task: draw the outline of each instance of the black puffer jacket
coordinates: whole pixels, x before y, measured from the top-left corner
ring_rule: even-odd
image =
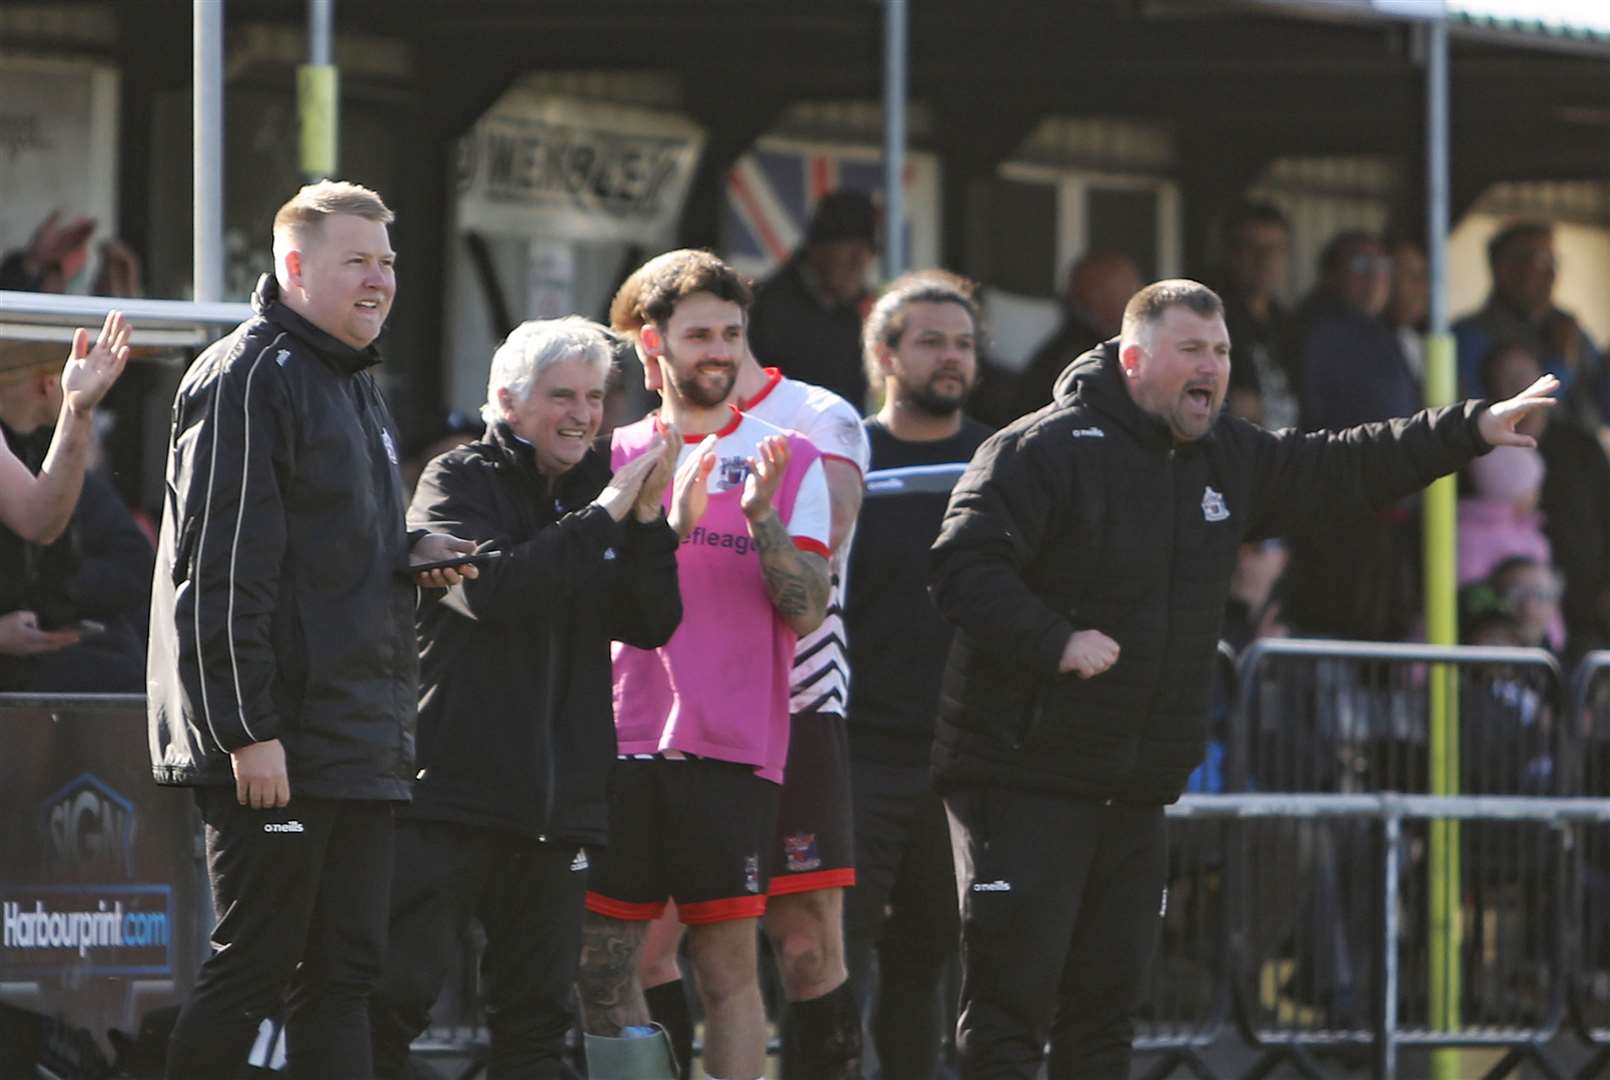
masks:
[[[408,816],[508,829],[539,839],[596,845],[607,837],[607,782],[617,753],[612,704],[611,639],[652,650],[667,642],[682,618],[674,531],[665,523],[616,522],[592,501],[612,478],[607,458],[594,448],[553,487],[536,472],[532,450],[499,422],[479,441],[450,451],[426,467],[409,512],[410,525],[494,543],[506,555],[481,569],[478,579],[422,596],[418,613],[422,663],[418,783]]]
[[[233,784],[229,750],[277,738],[285,748],[292,797],[407,800],[412,782],[418,660],[413,625],[414,585],[407,573],[409,550],[393,423],[371,369],[381,358],[374,347],[358,351],[326,334],[280,303],[274,278],[265,274],[252,301],[257,315],[202,353],[182,379],[173,406],[163,517],[153,587],[147,683],[150,753],[159,784]]]
[[[1173,802],[1202,756],[1210,678],[1230,578],[1240,542],[1314,526],[1331,508],[1380,506],[1456,469],[1485,449],[1476,428],[1477,402],[1332,434],[1271,433],[1234,418],[1222,417],[1204,439],[1176,448],[1167,428],[1138,409],[1120,380],[1116,341],[1088,352],[1061,376],[1053,405],[1019,420],[984,443],[954,491],[932,559],[930,582],[940,610],[959,627],[946,668],[932,762],[939,786],[985,784],[1141,804]],[[1099,629],[1120,644],[1121,657],[1111,669],[1090,681],[1056,673],[1062,649],[1074,629]]]

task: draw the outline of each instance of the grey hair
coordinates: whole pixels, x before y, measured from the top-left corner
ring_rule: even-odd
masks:
[[[489,424],[503,419],[503,412],[498,393],[505,389],[515,401],[525,401],[545,371],[554,364],[569,359],[583,359],[607,380],[614,367],[616,340],[604,326],[580,316],[573,315],[560,318],[527,321],[515,328],[498,347],[491,360],[486,401],[480,412]]]

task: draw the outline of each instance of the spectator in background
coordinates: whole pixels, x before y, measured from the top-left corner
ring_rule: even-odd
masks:
[[[1063,301],[1064,315],[1060,328],[1039,347],[1019,377],[1012,419],[1036,411],[1051,402],[1053,386],[1062,371],[1091,348],[1118,335],[1126,303],[1141,286],[1138,268],[1130,257],[1118,252],[1097,250],[1083,255],[1070,269]]]
[[[64,293],[89,260],[89,239],[97,226],[94,219],[83,217],[64,222],[58,209],[48,215],[35,230],[27,244],[0,257],[0,289],[55,293]],[[134,297],[141,294],[140,259],[129,247],[115,240],[106,240],[100,244],[99,261],[90,292],[101,296]]]
[[[1545,469],[1540,452],[1527,447],[1501,447],[1471,462],[1466,471],[1474,493],[1458,500],[1458,580],[1463,585],[1486,577],[1493,568],[1508,557],[1523,556],[1547,564],[1551,561],[1550,545],[1542,530],[1538,508]]]
[[[1461,791],[1484,795],[1552,795],[1554,764],[1551,742],[1554,728],[1552,710],[1536,670],[1488,664],[1473,671],[1468,692],[1462,692],[1459,700]],[[1487,578],[1459,590],[1459,622],[1462,644],[1478,646],[1536,647],[1543,642],[1526,623],[1515,603]],[[1521,848],[1506,844],[1503,851],[1477,840],[1473,863],[1486,875],[1518,858],[1526,860]],[[1547,566],[1522,559],[1514,561],[1547,574]],[[1534,911],[1524,920],[1533,927],[1547,920]],[[1487,901],[1491,893],[1476,889],[1477,901]],[[1547,843],[1539,842],[1533,851],[1548,851]],[[1498,911],[1511,910],[1511,904],[1501,904]]]
[[[9,529],[0,529],[0,564],[10,568],[0,593],[0,661],[0,689],[7,691],[83,693],[141,693],[144,688],[146,614],[155,552],[107,481],[92,472],[85,475],[84,486],[65,533],[47,546],[31,543]],[[62,402],[59,345],[9,342],[0,346],[0,431],[8,447],[32,473],[41,468]]]
[[[1483,307],[1454,323],[1462,386],[1479,387],[1483,359],[1499,341],[1522,341],[1536,350],[1544,369],[1561,380],[1567,413],[1590,427],[1610,421],[1610,382],[1603,360],[1573,315],[1552,303],[1558,269],[1552,225],[1542,222],[1522,222],[1506,226],[1491,239],[1486,249],[1493,287]]]
[[[1225,303],[1225,316],[1234,355],[1227,406],[1230,412],[1273,430],[1296,425],[1298,417],[1297,374],[1285,349],[1289,313],[1275,294],[1286,278],[1290,245],[1290,226],[1283,212],[1267,203],[1244,203],[1231,212],[1222,228],[1223,259],[1217,288]]]
[[[952,487],[991,430],[960,411],[977,380],[978,313],[967,281],[932,271],[904,276],[892,284],[868,317],[865,337],[869,376],[885,390],[881,411],[864,423],[873,448],[862,527],[852,551],[846,618],[854,675],[850,683],[850,756],[853,784],[857,886],[846,896],[845,933],[851,972],[868,1019],[883,1076],[933,1079],[941,1042],[943,971],[955,948],[959,926],[949,833],[944,808],[929,779],[929,758],[945,660],[953,634],[928,597],[925,569]],[[873,986],[871,959],[877,951],[877,980]]]
[[[869,196],[859,191],[841,190],[828,193],[818,202],[809,225],[804,245],[771,277],[757,288],[749,317],[748,338],[753,355],[763,364],[776,367],[789,377],[828,389],[851,403],[859,413],[866,409],[867,385],[861,362],[860,340],[863,315],[870,302],[866,279],[876,252],[877,213]]]
[[[1424,338],[1429,307],[1429,270],[1426,256],[1419,246],[1411,241],[1401,240],[1390,246],[1391,272],[1391,286],[1384,319],[1395,335],[1411,377],[1416,384],[1423,387],[1425,372],[1425,349]]]
[[[1395,335],[1381,320],[1390,292],[1390,263],[1375,237],[1352,229],[1336,235],[1320,255],[1321,282],[1299,307],[1297,349],[1302,369],[1300,427],[1306,431],[1343,428],[1411,413],[1419,407],[1420,395],[1409,374]],[[1285,610],[1295,632],[1367,640],[1403,640],[1420,617],[1420,554],[1418,522],[1411,499],[1367,515],[1356,514],[1331,530],[1311,531],[1293,537]],[[1337,574],[1338,565],[1350,568],[1348,574]]]
[[[1411,413],[1419,406],[1419,396],[1394,333],[1381,321],[1391,294],[1391,262],[1374,236],[1359,230],[1347,230],[1330,240],[1320,257],[1320,282],[1302,306],[1302,327],[1298,354],[1301,374],[1300,425],[1304,430],[1334,430]]]
[[[1281,585],[1290,557],[1286,544],[1277,537],[1240,545],[1235,568],[1230,579],[1226,613],[1221,639],[1239,653],[1258,638],[1289,636],[1282,620]]]
[[[1560,604],[1562,593],[1558,575],[1548,562],[1524,555],[1518,555],[1506,559],[1494,567],[1488,579],[1494,590],[1514,617],[1518,639],[1517,644],[1558,650],[1563,620]]]
[[[1597,438],[1566,417],[1555,417],[1546,412],[1525,418],[1521,430],[1537,439],[1545,468],[1540,505],[1554,560],[1564,579],[1563,612],[1568,654],[1575,656],[1610,644],[1610,461]],[[1543,372],[1535,347],[1514,341],[1496,345],[1483,360],[1480,378],[1484,393],[1496,401],[1530,384]]]
[[[88,258],[88,241],[95,228],[95,220],[85,217],[64,221],[58,209],[48,215],[37,227],[27,243],[21,248],[7,253],[0,261],[0,289],[58,293],[64,291],[67,285],[81,270]]]
[[[476,440],[485,430],[485,422],[479,417],[458,409],[452,409],[443,414],[430,432],[413,446],[412,450],[399,466],[405,492],[411,497],[424,470],[434,459],[448,451]]]

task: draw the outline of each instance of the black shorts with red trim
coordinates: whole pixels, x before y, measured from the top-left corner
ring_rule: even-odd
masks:
[[[852,803],[846,718],[831,712],[805,712],[791,717],[790,739],[776,833],[769,852],[770,896],[852,887],[855,883]]]
[[[673,759],[618,760],[613,777],[609,817],[609,846],[592,855],[586,906],[590,912],[633,922],[656,919],[673,898],[683,924],[706,924],[762,916],[766,903],[767,877],[764,854],[774,835],[780,786],[757,776],[752,766],[706,758]]]

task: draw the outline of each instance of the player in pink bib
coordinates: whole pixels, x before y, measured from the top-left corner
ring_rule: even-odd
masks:
[[[649,651],[618,643],[614,646],[616,726],[621,755],[679,753],[751,765],[760,777],[778,784],[783,780],[789,733],[789,684],[797,633],[773,601],[761,566],[757,539],[741,504],[753,461],[762,461],[768,439],[787,446],[786,468],[770,501],[794,548],[828,558],[828,505],[819,452],[805,438],[733,409],[729,421],[709,437],[685,436],[680,467],[712,455],[706,509],[684,536],[677,560],[684,605],[684,621],[665,647]],[[649,449],[663,427],[656,415],[613,433],[612,467],[617,470]]]
[[[668,519],[681,538],[677,566],[685,616],[675,635],[659,650],[614,646],[614,699],[619,753],[610,806],[610,846],[593,861],[579,982],[590,1057],[633,1076],[642,1040],[622,1037],[625,1028],[650,1022],[635,963],[648,925],[673,899],[683,922],[705,1012],[705,1072],[729,1080],[753,1080],[764,1073],[766,1022],[756,971],[756,928],[767,901],[767,849],[773,838],[788,749],[790,675],[797,638],[820,627],[828,605],[830,508],[820,455],[807,439],[731,409],[750,294],[744,279],[707,252],[681,251],[658,257],[632,276],[610,315],[616,329],[632,335],[662,397],[660,414],[615,432],[611,456],[617,468],[646,451],[661,424],[687,433]]]

